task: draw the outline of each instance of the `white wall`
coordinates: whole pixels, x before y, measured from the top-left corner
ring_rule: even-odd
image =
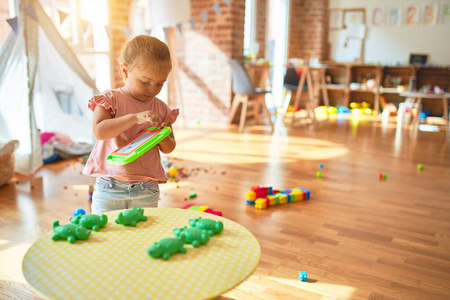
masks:
[[[329,9],[366,8],[366,20],[367,30],[364,57],[364,63],[372,63],[387,64],[391,65],[408,63],[410,53],[425,53],[429,55],[427,63],[439,65],[450,65],[450,22],[442,23],[442,15],[445,5],[450,6],[450,0],[379,0],[375,1],[363,0],[329,0]],[[331,46],[330,57],[338,61],[345,61],[342,51],[345,40],[347,35],[345,30],[329,30],[329,41]],[[439,17],[435,25],[422,24],[422,17],[423,9],[425,4],[439,4]],[[421,18],[418,25],[406,25],[404,21],[405,19],[405,10],[407,5],[418,5],[420,9]],[[398,26],[389,25],[388,19],[389,10],[395,7],[402,7],[402,24]],[[377,7],[385,8],[385,23],[381,26],[373,26],[372,21],[373,9]]]

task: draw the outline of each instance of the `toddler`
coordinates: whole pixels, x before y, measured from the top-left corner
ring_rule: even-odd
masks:
[[[92,197],[92,213],[97,215],[107,211],[138,207],[157,207],[157,202],[159,198],[159,184],[167,181],[161,162],[160,152],[169,153],[174,150],[176,143],[173,132],[157,145],[132,162],[124,165],[111,165],[106,163],[107,156],[113,151],[127,142],[145,128],[154,127],[171,126],[175,121],[178,115],[178,109],[171,110],[166,104],[156,97],[166,81],[172,68],[169,49],[164,43],[153,37],[143,35],[134,37],[123,46],[119,61],[125,85],[121,88],[108,90],[89,100],[89,108],[94,112],[93,125],[93,131],[97,139],[96,143],[83,170],[83,174],[96,177],[95,187]]]

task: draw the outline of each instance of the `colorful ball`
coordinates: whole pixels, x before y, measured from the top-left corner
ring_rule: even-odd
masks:
[[[317,178],[322,178],[323,175],[322,172],[318,171],[320,172],[317,172]]]
[[[84,215],[86,214],[85,210],[81,209],[82,208],[78,208],[74,211],[73,216]]]
[[[168,172],[171,178],[172,177],[176,177],[178,173],[178,169],[174,168],[170,168]]]
[[[323,164],[319,164],[319,168],[322,169],[324,168],[324,165]]]
[[[417,167],[419,171],[423,171],[424,169],[424,168],[423,164],[419,164]]]

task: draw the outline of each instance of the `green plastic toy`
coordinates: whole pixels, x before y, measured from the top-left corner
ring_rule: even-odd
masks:
[[[106,160],[108,164],[117,165],[122,165],[127,164],[133,161],[142,155],[157,144],[171,133],[171,128],[166,126],[162,128],[151,127],[144,130],[134,137],[129,141],[108,155]]]
[[[186,243],[192,244],[195,248],[197,248],[201,245],[206,244],[210,239],[210,235],[208,231],[199,229],[197,228],[187,228],[186,226],[182,228],[177,228],[173,230],[174,233],[176,237],[180,238],[184,237],[186,241]]]
[[[107,216],[103,214],[102,216],[99,216],[95,214],[90,214],[86,215],[78,215],[69,219],[71,223],[83,226],[84,228],[91,229],[95,231],[97,231],[102,228],[107,224],[108,220]]]
[[[211,235],[209,236],[213,236],[222,232],[223,228],[223,224],[221,221],[217,221],[210,219],[203,219],[200,217],[196,219],[190,219],[188,222],[191,227],[194,227],[200,229],[205,230]]]
[[[142,214],[144,214],[144,210],[143,208],[139,208],[133,207],[133,208],[125,210],[125,211],[119,213],[118,217],[116,218],[115,223],[127,226],[126,225],[134,227],[136,226],[138,222],[147,220],[147,217]]]
[[[65,239],[69,242],[73,244],[77,240],[86,240],[90,237],[91,231],[79,225],[68,223],[70,224],[59,225],[59,220],[53,222],[53,229],[54,235],[52,236],[52,240],[56,241],[61,239]]]
[[[147,254],[154,258],[162,258],[165,260],[169,260],[171,256],[177,253],[186,253],[187,249],[183,247],[185,243],[184,235],[182,238],[165,238],[159,241],[154,243],[151,247],[147,249]]]

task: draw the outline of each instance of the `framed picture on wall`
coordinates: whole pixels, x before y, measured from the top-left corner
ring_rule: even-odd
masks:
[[[426,64],[428,56],[428,54],[422,54],[414,53],[410,53],[409,60],[409,64],[417,64],[422,65]]]
[[[363,8],[357,8],[353,9],[344,9],[343,11],[343,15],[344,23],[343,25],[344,29],[346,29],[353,26],[353,25],[360,24],[366,24],[365,9]]]
[[[330,9],[329,12],[329,29],[332,30],[339,30],[344,28],[343,25],[343,10],[341,9]]]

